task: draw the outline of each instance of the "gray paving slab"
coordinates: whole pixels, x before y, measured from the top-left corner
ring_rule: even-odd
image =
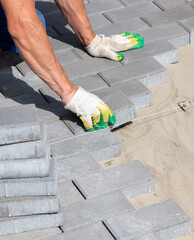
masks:
[[[179,23],[189,34],[190,35],[190,39],[189,40],[190,44],[193,44],[194,42],[194,17],[192,17],[190,18],[179,22]]]
[[[141,19],[147,23],[150,27],[159,26],[160,26],[183,20],[193,16],[194,12],[192,8],[189,6],[181,6],[183,7],[172,8],[174,9],[169,9],[165,11],[158,13],[154,13],[143,16]]]
[[[144,235],[134,238],[131,239],[130,237],[130,240],[160,240],[155,233],[150,233],[145,235]]]
[[[132,198],[140,194],[150,192],[154,190],[154,179],[153,177],[140,161],[135,161],[116,167],[110,168],[110,169],[83,176],[75,178],[74,182],[79,189],[86,198],[91,198],[110,192],[117,190],[124,191],[126,198]]]
[[[140,17],[145,15],[145,14],[157,12],[161,12],[161,9],[151,2],[139,2],[141,3],[134,4],[134,5],[119,9],[112,10],[107,12],[104,12],[103,15],[105,16],[113,23],[124,20],[130,21],[130,18]]]
[[[122,125],[130,122],[137,116],[134,104],[119,90],[113,92],[108,95],[103,95],[99,97],[108,105],[110,109],[114,111],[116,116],[117,121],[116,122],[112,127],[111,125],[111,129],[115,129]]]
[[[121,1],[123,5],[126,6],[131,6],[141,3],[143,3],[148,2],[146,3],[151,2],[153,1],[151,0],[140,0],[136,1],[132,0],[120,0],[120,3]]]
[[[81,46],[77,47],[76,47],[71,50],[79,57],[83,60],[86,60],[94,58],[93,57],[87,53],[87,52],[84,47],[79,47]]]
[[[29,178],[44,177],[49,176],[50,170],[50,152],[48,149],[47,154],[47,156],[43,158],[25,159],[21,159],[15,160],[17,159],[10,160],[6,160],[0,161],[0,179],[23,178]]]
[[[75,79],[72,81],[76,86],[80,86],[84,88],[85,89],[90,92],[101,89],[108,87],[108,86],[97,74],[95,75],[91,75],[84,77]],[[39,90],[44,96],[49,103],[53,102],[60,99],[59,95],[56,94],[49,86],[45,86],[45,87],[39,89]]]
[[[98,93],[98,96],[108,105],[111,110],[115,112],[116,117],[117,121],[114,125],[110,125],[111,130],[116,128],[122,125],[132,121],[136,116],[136,112],[134,104],[128,100],[126,96],[121,92],[121,91],[117,90],[113,92],[109,91],[108,95]],[[83,124],[81,121],[74,113],[67,111],[65,115],[61,118],[64,122],[75,135],[82,135],[86,132],[85,131]]]
[[[63,52],[60,52],[56,53],[56,56],[58,60],[61,65],[71,64],[72,63],[78,62],[82,59],[79,57],[78,58],[78,54],[77,56],[72,50],[68,50]]]
[[[95,31],[97,28],[105,26],[110,24],[111,23],[103,14],[99,13],[91,15],[87,16],[89,17],[89,20],[93,30]],[[105,0],[104,3],[106,4]]]
[[[0,160],[27,159],[32,158],[30,159],[37,158],[43,158],[46,156],[47,148],[46,139],[46,135],[45,126],[42,126],[41,130],[42,138],[41,140],[27,142],[17,143],[5,145],[1,145],[0,148]]]
[[[136,17],[135,18],[131,18],[131,19],[127,21],[125,20],[117,22],[113,24],[108,25],[97,28],[95,32],[97,33],[95,34],[105,34],[107,36],[116,34],[120,34],[124,32],[129,31],[127,32],[137,31],[137,32],[142,29],[146,29],[149,28],[147,24],[140,19]]]
[[[184,6],[190,2],[190,0],[154,0],[153,3],[157,5],[157,6],[163,10],[165,10],[175,8],[181,6],[181,7]]]
[[[24,106],[21,106],[5,108],[0,108],[0,133],[1,131],[0,138],[0,145],[14,143],[29,141],[40,140],[41,138],[41,129],[40,124],[35,106],[33,105],[28,105]]]
[[[187,234],[190,232],[190,219],[174,200],[169,200],[164,202],[131,212],[127,212],[105,220],[106,225],[117,239],[124,239],[126,240],[134,238],[150,232],[155,232],[158,237],[162,240],[179,237],[179,236]]]
[[[98,73],[101,78],[110,86],[114,86],[119,85],[123,83],[128,83],[132,81],[137,80],[141,82],[143,84],[148,87],[152,86],[166,82],[166,69],[159,63],[155,59],[150,57],[151,58],[139,59],[139,60],[135,62],[131,62],[132,58],[130,59],[130,63],[116,69],[113,69],[105,71]],[[133,54],[133,52],[130,53]]]
[[[147,44],[142,48],[130,51],[125,52],[125,57],[123,61],[122,62],[123,64],[132,63],[146,58],[151,57],[155,58],[160,64],[165,65],[174,63],[178,62],[178,49],[173,46],[172,44],[165,40],[161,40],[157,41],[151,42]]]
[[[12,100],[17,103],[20,104],[24,105],[29,104],[35,104],[36,107],[40,107],[40,106],[45,104],[47,103],[45,99],[43,98],[41,94],[40,94],[36,91],[31,91],[31,92],[23,94],[17,96],[11,97],[11,101]]]
[[[10,198],[1,198],[0,201],[0,219],[3,218],[14,217],[31,215],[40,214],[55,213],[59,212],[59,207],[58,198],[55,196],[44,197],[40,196],[41,197],[30,197]]]
[[[173,23],[166,25],[143,30],[137,32],[145,38],[144,41],[146,45],[147,43],[159,40],[168,40],[174,47],[179,48],[177,47],[187,46],[189,43],[189,35],[187,31],[186,31],[180,26],[176,23]]]
[[[60,213],[48,214],[42,214],[38,215],[24,216],[8,218],[4,218],[0,219],[0,234],[1,236],[11,234],[21,233],[23,232],[36,230],[48,228],[61,226],[63,223],[63,216],[62,212],[58,212]]]
[[[119,90],[123,92],[128,99],[130,101],[135,105],[135,109],[137,109],[150,106],[152,105],[152,94],[150,90],[138,80],[133,80],[126,83],[122,83],[115,85],[111,87],[96,91],[94,93],[99,96],[103,95],[107,95],[111,93],[112,92]]]
[[[26,93],[31,92],[33,92],[33,88],[32,88],[25,82],[21,73],[20,73],[16,67],[11,67],[13,68],[10,68],[6,71],[0,71],[0,90],[6,98],[7,97],[11,97]]]
[[[72,139],[67,140],[63,141],[53,144],[51,144],[51,152],[53,156],[58,158],[59,159],[63,159],[84,153],[89,152],[94,159],[98,161],[114,157],[116,157],[121,154],[120,153],[121,149],[120,148],[120,143],[118,139],[111,133],[109,129],[104,129],[102,130],[93,132],[89,132],[83,135],[77,136],[76,136]]]
[[[85,201],[84,198],[72,182],[73,181],[64,181],[66,182],[62,182],[58,183],[58,194],[62,208],[66,207],[74,203],[78,202]]]
[[[65,125],[63,121],[58,121],[60,120],[56,121],[50,122],[46,124],[47,141],[49,143],[53,143],[62,140],[72,138],[74,135],[69,128]]]
[[[88,224],[108,218],[112,216],[118,215],[120,213],[128,211],[134,211],[133,207],[127,199],[119,192],[111,192],[113,193],[105,194],[104,195],[91,199],[82,201],[68,205],[65,207],[63,207],[64,217],[64,224],[62,228],[63,228],[64,232],[80,227],[84,226]]]
[[[39,239],[43,240],[48,240],[49,237],[54,237],[52,238],[53,240],[55,236],[61,233],[61,230],[57,227],[51,227],[53,228],[49,228],[38,230],[34,230],[33,233],[31,231],[27,232],[19,233],[5,236],[1,236],[1,240],[22,240],[26,239],[35,240]]]
[[[51,164],[50,174],[49,177],[39,178],[32,178],[12,179],[1,179],[0,182],[0,198],[11,197],[32,196],[49,196],[53,195],[53,196],[57,194],[57,166],[56,159],[52,159]]]
[[[29,76],[29,77],[34,75],[35,74],[30,68],[25,61],[22,62],[16,65],[16,68],[19,69],[17,70],[21,72],[23,76]]]
[[[58,33],[57,35],[57,33],[53,28],[53,27],[47,24],[46,31],[48,36],[52,38],[59,38],[60,37]]]
[[[64,105],[61,101],[56,101],[52,103],[48,103],[46,104],[41,106],[41,108],[37,108],[37,110],[39,118],[40,121],[46,123],[51,122],[57,120],[59,120],[60,117],[63,116],[64,112],[65,112]]]
[[[58,182],[65,181],[73,179],[77,177],[88,175],[93,173],[102,171],[102,169],[98,163],[87,153],[83,153],[85,154],[80,154],[77,156],[72,157],[64,159],[58,160],[57,165],[58,163]]]
[[[61,40],[60,38],[58,39],[49,37],[49,40],[51,44],[55,54],[59,52],[68,50],[73,48],[73,45],[69,44],[69,43],[64,41],[61,37]]]
[[[116,0],[111,0],[107,1],[101,0],[96,0],[91,2],[90,2],[85,6],[86,8],[87,14],[89,15],[98,13],[103,12],[107,10],[122,8],[123,8],[123,4],[120,1]]]
[[[69,65],[64,66],[64,69],[71,80],[82,77],[86,77],[86,76],[95,74],[100,71],[102,71],[108,69],[119,67],[121,64],[121,63],[108,60],[109,59],[97,58],[91,58],[93,59],[84,60],[77,63],[73,63]]]
[[[72,240],[90,239],[92,240],[113,240],[113,238],[111,235],[101,222],[100,221],[98,222],[75,229],[65,232],[62,234],[58,234],[54,239],[57,240],[67,240],[65,239]],[[51,238],[46,239],[48,240],[53,240],[53,237]]]

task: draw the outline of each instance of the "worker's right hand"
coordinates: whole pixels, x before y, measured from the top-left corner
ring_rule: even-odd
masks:
[[[102,128],[106,128],[108,125],[108,123],[115,124],[116,120],[115,113],[109,109],[109,107],[101,100],[95,95],[88,92],[82,88],[78,86],[78,90],[66,106],[65,108],[75,113],[82,121],[86,130],[89,131],[98,130]]]

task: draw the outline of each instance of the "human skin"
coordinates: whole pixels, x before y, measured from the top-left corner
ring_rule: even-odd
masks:
[[[71,99],[77,90],[77,87],[71,82],[55,56],[44,27],[36,13],[35,6],[35,0],[0,0],[0,2],[5,12],[8,26],[8,30],[18,50],[20,55],[34,72],[61,97],[62,102],[66,105]],[[83,45],[88,45],[92,41],[95,36],[90,25],[84,6],[83,0],[56,0],[56,2],[64,16],[77,35]]]

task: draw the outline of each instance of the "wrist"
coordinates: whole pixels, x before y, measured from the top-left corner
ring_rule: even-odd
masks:
[[[65,89],[65,90],[62,94],[61,99],[64,105],[67,105],[72,98],[74,96],[78,89],[75,85],[72,84],[72,85]]]

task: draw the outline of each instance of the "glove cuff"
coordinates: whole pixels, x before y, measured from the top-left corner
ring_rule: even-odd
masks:
[[[102,41],[102,37],[100,35],[96,35],[95,37],[90,44],[85,47],[85,48],[87,51],[91,48],[94,48],[99,45]]]
[[[82,98],[83,100],[83,95],[84,97],[86,93],[89,93],[86,90],[79,86],[78,85],[78,89],[67,105],[66,104],[65,109],[70,110],[76,113],[77,111],[76,107],[80,101]]]

